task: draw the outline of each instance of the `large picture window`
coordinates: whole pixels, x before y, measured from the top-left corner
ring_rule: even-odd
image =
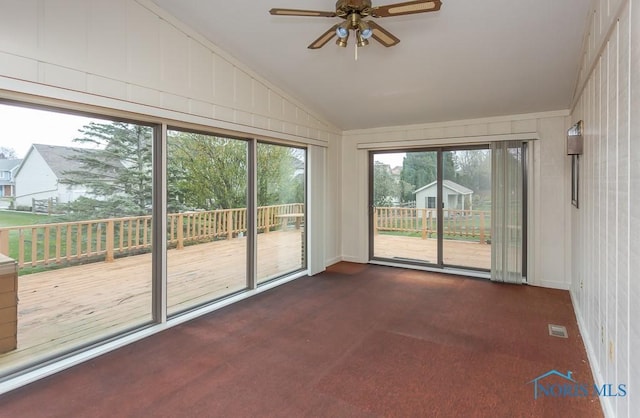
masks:
[[[0,207],[0,253],[17,262],[18,274],[16,319],[10,319],[12,309],[0,309],[0,321],[2,332],[18,331],[15,347],[5,345],[0,356],[0,374],[90,344],[151,322],[152,318],[152,223],[152,158],[153,128],[138,123],[72,115],[48,110],[38,110],[0,104],[0,123],[3,128],[3,163],[11,174],[11,196],[5,196]]]
[[[247,288],[246,266],[247,254],[247,220],[248,148],[247,141],[197,133],[169,130],[167,142],[167,241],[168,313],[172,314],[228,295]]]
[[[185,129],[168,129],[166,125],[69,112],[53,108],[33,108],[12,102],[1,102],[0,115],[4,139],[0,151],[0,278],[4,278],[6,266],[17,270],[17,286],[7,287],[12,294],[0,293],[0,319],[0,379],[65,355],[69,355],[138,330],[178,319],[178,315],[202,307],[215,310],[217,301],[293,274],[302,274],[306,266],[306,149]]]

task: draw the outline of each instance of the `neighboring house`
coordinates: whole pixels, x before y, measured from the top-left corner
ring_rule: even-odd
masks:
[[[474,192],[466,187],[449,180],[443,180],[443,209],[472,210],[472,197]],[[418,189],[414,193],[416,196],[416,208],[436,208],[437,196],[437,182],[435,181]]]
[[[72,158],[80,153],[94,152],[91,150],[78,148],[37,144],[33,144],[18,169],[15,176],[16,199],[15,206],[32,206],[32,199],[40,200],[52,198],[57,199],[58,203],[67,203],[73,201],[82,196],[89,196],[89,191],[83,186],[77,186],[61,184],[61,180],[65,178],[65,172],[77,170],[81,170],[81,163]]]
[[[15,196],[15,179],[14,181],[15,174],[22,160],[18,159],[0,159],[0,209],[6,209],[10,207],[14,196]]]

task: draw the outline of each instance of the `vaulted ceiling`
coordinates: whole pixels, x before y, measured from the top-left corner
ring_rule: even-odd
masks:
[[[308,45],[334,24],[343,21],[339,18],[271,16],[268,12],[271,7],[335,11],[335,0],[152,0],[158,5],[337,126],[345,130],[454,120],[566,109],[570,107],[576,83],[590,1],[582,0],[529,1],[515,0],[443,0],[441,11],[379,19],[375,21],[402,40],[397,46],[386,48],[372,40],[369,45],[358,50],[358,60],[354,59],[353,39],[347,48],[341,48],[330,42],[319,50],[306,49]],[[374,0],[373,5],[382,5],[398,1]]]

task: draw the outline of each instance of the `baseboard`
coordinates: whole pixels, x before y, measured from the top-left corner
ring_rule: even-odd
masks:
[[[461,276],[472,277],[490,280],[490,272],[469,270],[454,268],[437,268],[426,266],[408,264],[398,263],[391,261],[374,259],[369,261],[370,264],[408,269],[446,274]]]
[[[579,330],[586,350],[589,363],[594,381],[599,387],[605,383],[601,373],[595,352],[591,343],[591,339],[584,322],[584,320],[575,296],[573,291],[570,290],[570,295]],[[604,414],[608,418],[616,418],[611,400],[607,397],[598,397]]]
[[[563,290],[570,290],[570,284],[566,283],[551,281],[546,280],[542,280],[540,281],[532,282],[528,282],[529,285],[534,286],[548,288]]]
[[[325,260],[325,267],[328,267],[344,260],[341,258],[343,257],[337,256],[330,259]]]
[[[356,263],[365,264],[368,262],[363,260],[357,257],[353,256],[342,256],[341,259],[341,261],[350,262]]]

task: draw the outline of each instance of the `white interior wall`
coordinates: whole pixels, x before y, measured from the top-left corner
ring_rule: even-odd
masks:
[[[640,386],[640,362],[636,359],[640,349],[640,281],[635,277],[640,268],[640,248],[635,241],[640,234],[640,3],[636,0],[596,0],[586,36],[584,53],[572,122],[584,121],[584,153],[580,157],[580,207],[571,209],[572,264],[573,280],[571,291],[574,305],[595,377],[599,384],[628,384],[629,396],[622,398],[600,398],[608,416],[629,417],[637,415],[640,410],[640,398],[637,391]]]
[[[326,195],[326,171],[327,166],[326,147],[309,146],[307,156],[307,168],[308,184],[313,185],[315,192],[309,194],[307,204],[307,216],[304,227],[306,229],[307,237],[313,237],[313,239],[308,241],[306,254],[309,274],[314,275],[325,270],[326,262],[326,251],[324,243],[326,242],[326,213],[324,201]]]
[[[569,262],[568,220],[570,203],[567,162],[565,158],[565,135],[568,122],[568,112],[561,111],[541,114],[517,115],[506,117],[360,130],[344,132],[342,144],[342,216],[341,223],[343,260],[362,263],[368,262],[368,149],[409,148],[457,144],[504,138],[540,138],[530,143],[531,162],[529,199],[530,203],[529,232],[532,244],[529,248],[529,283],[554,288],[568,289],[570,285]]]
[[[327,150],[326,181],[325,186],[326,190],[325,215],[326,222],[325,243],[325,261],[326,266],[334,264],[342,260],[342,235],[341,231],[342,213],[342,164],[341,158],[342,152],[341,146],[342,140],[341,139],[331,139]]]
[[[191,30],[147,0],[36,0],[12,1],[2,0],[0,22],[0,89],[23,92],[127,110],[134,106],[141,113],[235,130],[239,132],[326,145],[330,139],[340,135],[336,128],[259,76],[218,47]]]

